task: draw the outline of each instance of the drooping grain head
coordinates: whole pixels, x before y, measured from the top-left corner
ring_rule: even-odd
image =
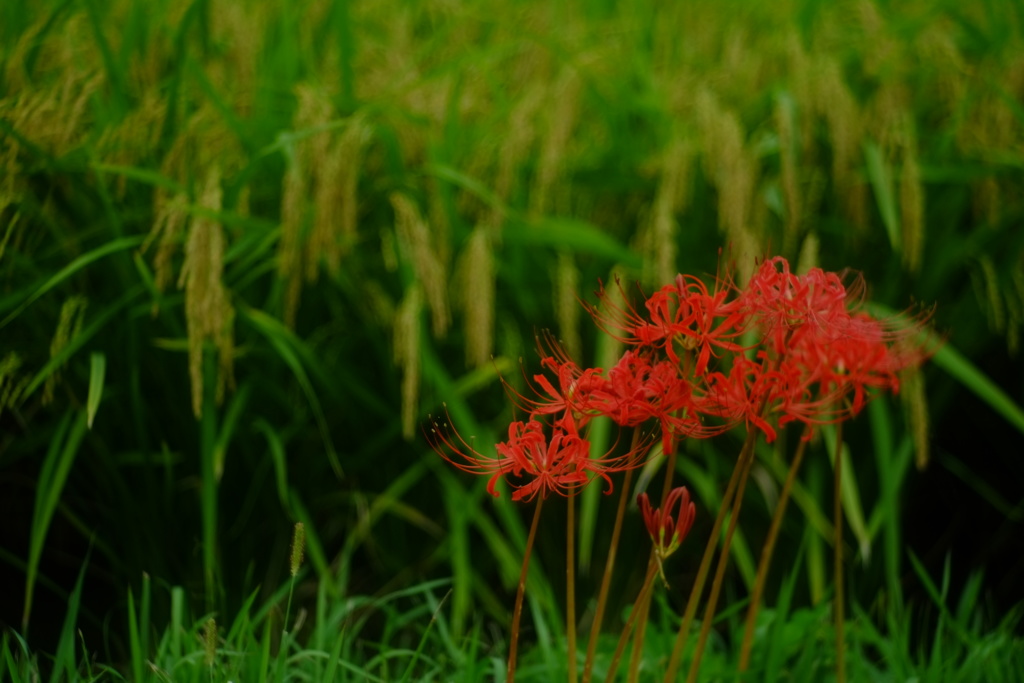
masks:
[[[184,261],[178,283],[179,288],[184,288],[193,412],[197,418],[202,415],[204,389],[203,355],[206,342],[212,343],[218,355],[218,373],[216,383],[216,399],[219,404],[226,388],[233,387],[234,327],[234,311],[223,277],[225,242],[221,224],[211,217],[198,213],[191,219],[186,244]],[[200,208],[211,213],[219,213],[222,209],[221,172],[215,165],[207,173],[198,203]]]
[[[677,132],[667,146],[659,161],[659,178],[653,204],[649,212],[646,227],[641,237],[641,252],[644,258],[645,272],[644,281],[653,286],[672,281],[678,271],[676,262],[677,252],[678,215],[686,210],[689,203],[694,155],[693,143],[686,134]]]
[[[464,327],[466,339],[466,360],[469,365],[479,367],[488,363],[493,354],[495,315],[495,275],[492,227],[479,224],[473,231],[459,259],[455,278],[460,305],[464,318]]]
[[[570,144],[576,127],[580,92],[580,84],[578,76],[571,70],[566,69],[552,86],[549,95],[546,124],[546,128],[541,141],[537,171],[530,197],[530,212],[538,216],[553,212],[558,213],[565,210],[566,206],[556,206],[557,188],[564,180],[563,175]]]
[[[62,305],[58,322],[50,347],[50,356],[51,360],[58,356],[67,346],[70,341],[80,332],[84,318],[87,301],[84,297],[76,295],[68,298]],[[55,388],[60,381],[62,364],[54,369],[45,381],[42,398],[43,406],[53,401]]]
[[[450,318],[449,314],[446,267],[437,255],[430,228],[413,202],[406,196],[397,192],[390,195],[390,202],[395,214],[395,232],[399,249],[410,261],[421,285],[426,302],[431,312],[432,330],[435,336],[443,336],[448,328]]]

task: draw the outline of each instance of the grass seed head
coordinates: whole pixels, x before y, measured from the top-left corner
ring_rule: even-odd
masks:
[[[304,524],[301,522],[297,522],[294,527],[290,559],[290,572],[292,577],[296,576],[302,564],[305,546],[305,537]]]
[[[212,667],[216,659],[216,652],[218,640],[216,620],[211,617],[204,624],[203,634],[204,652],[205,656],[204,660],[207,667]]]

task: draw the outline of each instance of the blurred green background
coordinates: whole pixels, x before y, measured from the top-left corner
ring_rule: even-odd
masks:
[[[895,399],[883,399],[845,431],[855,487],[846,495],[852,599],[869,611],[899,590],[924,595],[908,563],[907,548],[937,577],[948,559],[955,591],[983,571],[977,608],[998,617],[1023,600],[1024,369],[1020,353],[1024,300],[1024,4],[1009,0],[723,2],[458,0],[359,2],[8,0],[0,6],[0,623],[52,648],[70,589],[89,554],[79,621],[87,642],[104,642],[113,660],[126,650],[122,616],[128,589],[153,578],[156,614],[167,613],[171,586],[183,586],[192,609],[232,615],[255,590],[265,600],[285,582],[292,524],[306,523],[310,565],[296,598],[382,594],[432,578],[452,578],[451,621],[456,634],[474,621],[506,627],[529,512],[485,494],[483,484],[449,468],[426,445],[420,426],[446,402],[457,428],[487,449],[513,416],[497,376],[521,383],[519,363],[536,372],[535,333],[551,328],[581,364],[605,366],[616,356],[577,302],[616,277],[651,290],[681,272],[708,274],[734,262],[740,283],[759,256],[782,254],[798,265],[864,271],[872,300],[892,310],[935,304],[934,327],[947,346]],[[816,444],[776,554],[802,560],[776,572],[800,572],[797,602],[819,604],[827,593],[830,495],[824,445]],[[795,434],[761,452],[729,580],[730,600],[744,596]],[[706,535],[740,441],[687,444],[679,476],[699,502],[695,537]],[[553,505],[537,550],[536,603],[559,624],[563,509]],[[581,596],[591,595],[604,556],[607,510],[595,488],[581,504]],[[643,576],[639,561],[618,579],[624,605]],[[685,587],[699,551],[668,568]],[[637,531],[623,552],[645,557],[648,545]]]

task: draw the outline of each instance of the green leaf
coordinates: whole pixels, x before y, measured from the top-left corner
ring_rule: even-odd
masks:
[[[973,364],[951,345],[947,344],[938,349],[932,359],[935,365],[939,366],[970,390],[1011,423],[1015,428],[1024,434],[1024,410],[999,387]]]
[[[317,394],[295,350],[295,346],[302,343],[282,323],[263,311],[243,306],[239,310],[244,319],[248,320],[271,344],[294,375],[307,399],[313,412],[329,460],[336,475],[342,478],[342,469],[328,429],[326,420]]]
[[[104,385],[106,362],[106,358],[104,354],[99,352],[91,353],[90,362],[90,380],[87,399],[87,426],[91,431],[93,422],[102,397]]]
[[[870,559],[871,547],[871,536],[868,531],[862,504],[851,460],[850,449],[845,442],[838,445],[842,448],[841,473],[841,493],[842,503],[845,513],[845,520],[849,525],[858,541],[859,551],[862,557],[866,561]],[[828,445],[827,449],[831,463],[835,466],[836,440],[836,429],[834,425],[823,425],[822,432]],[[842,529],[837,529],[836,543],[842,543]]]
[[[45,294],[68,279],[80,270],[98,260],[115,253],[141,245],[145,238],[144,236],[133,236],[113,240],[79,257],[52,276],[45,282],[19,306],[0,322],[0,330],[19,315],[29,306]]]
[[[868,177],[873,189],[877,204],[892,248],[895,253],[900,253],[902,249],[902,236],[900,221],[896,206],[892,182],[892,175],[891,170],[878,145],[872,142],[865,142],[864,151]]]
[[[60,502],[62,492],[86,429],[85,413],[79,411],[72,427],[73,411],[68,411],[61,421],[46,453],[37,483],[37,491],[30,531],[28,560],[26,572],[25,598],[22,619],[22,628],[26,631],[31,612],[34,588],[38,577],[39,564],[48,530],[54,514]]]
[[[542,246],[563,249],[602,257],[631,269],[640,269],[643,264],[641,256],[609,235],[596,225],[579,219],[564,217],[545,217],[535,220],[511,219],[510,223],[502,233],[502,238],[506,244],[530,247]]]

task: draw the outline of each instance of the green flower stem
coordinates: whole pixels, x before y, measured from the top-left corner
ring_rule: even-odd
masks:
[[[649,567],[644,583],[638,595],[622,632],[606,676],[606,683],[613,683],[618,666],[635,624],[642,604],[648,602],[654,583],[654,578],[657,574],[657,566],[653,562]]]
[[[575,594],[575,574],[574,570],[575,562],[575,495],[569,495],[567,501],[567,507],[566,580],[566,620],[568,683],[576,683],[577,679],[576,660],[576,617]]]
[[[629,469],[625,474],[620,490],[618,506],[611,537],[604,573],[599,591],[595,613],[589,637],[587,653],[583,672],[582,683],[590,683],[594,658],[607,602],[607,598],[614,569],[628,495],[632,484],[633,470]],[[639,430],[634,430],[634,449],[639,438]]]
[[[544,498],[540,496],[537,500],[535,511],[526,543],[513,614],[506,679],[507,683],[514,683],[518,640],[527,573],[532,550],[538,526]]]
[[[714,617],[714,614],[724,577],[725,569],[728,563],[729,553],[734,532],[737,525],[743,501],[745,487],[754,458],[754,442],[757,434],[752,429],[744,449],[744,454],[741,458],[741,472],[736,490],[729,524],[721,550],[699,637],[687,679],[687,683],[695,683],[697,677],[702,656]]]
[[[680,660],[707,576],[723,521],[731,503],[739,481],[748,452],[752,455],[757,433],[751,430],[748,434],[725,492],[705,549],[698,572],[689,597],[683,619],[674,642],[669,663],[664,679],[665,683],[675,683]]]
[[[638,672],[640,660],[642,654],[650,603],[654,591],[649,591],[639,604],[639,609],[637,613],[637,624],[634,639],[634,647],[630,662],[628,677],[629,683],[635,683]],[[664,510],[672,488],[673,478],[675,470],[677,452],[674,447],[667,455],[666,471],[663,486],[660,508]],[[657,568],[658,564],[653,549],[649,558],[649,571],[651,566]]]
[[[750,603],[746,619],[744,635],[742,643],[739,670],[747,671],[752,650],[754,628],[774,548],[792,489],[809,441],[810,426],[808,425],[794,455],[787,477],[778,500],[770,528],[763,547]]]
[[[843,441],[842,443],[842,422],[838,422],[836,428],[836,434],[834,464],[834,558],[835,601],[834,606],[836,647],[836,683],[845,683],[846,679],[845,662],[845,629],[842,536],[843,522],[841,482]]]
[[[631,655],[627,678],[628,683],[637,683],[640,662],[642,658],[644,640],[650,605],[653,594],[653,589],[640,592],[635,611],[636,618],[633,648]],[[653,569],[657,573],[657,565],[653,549],[649,559],[648,576]]]

